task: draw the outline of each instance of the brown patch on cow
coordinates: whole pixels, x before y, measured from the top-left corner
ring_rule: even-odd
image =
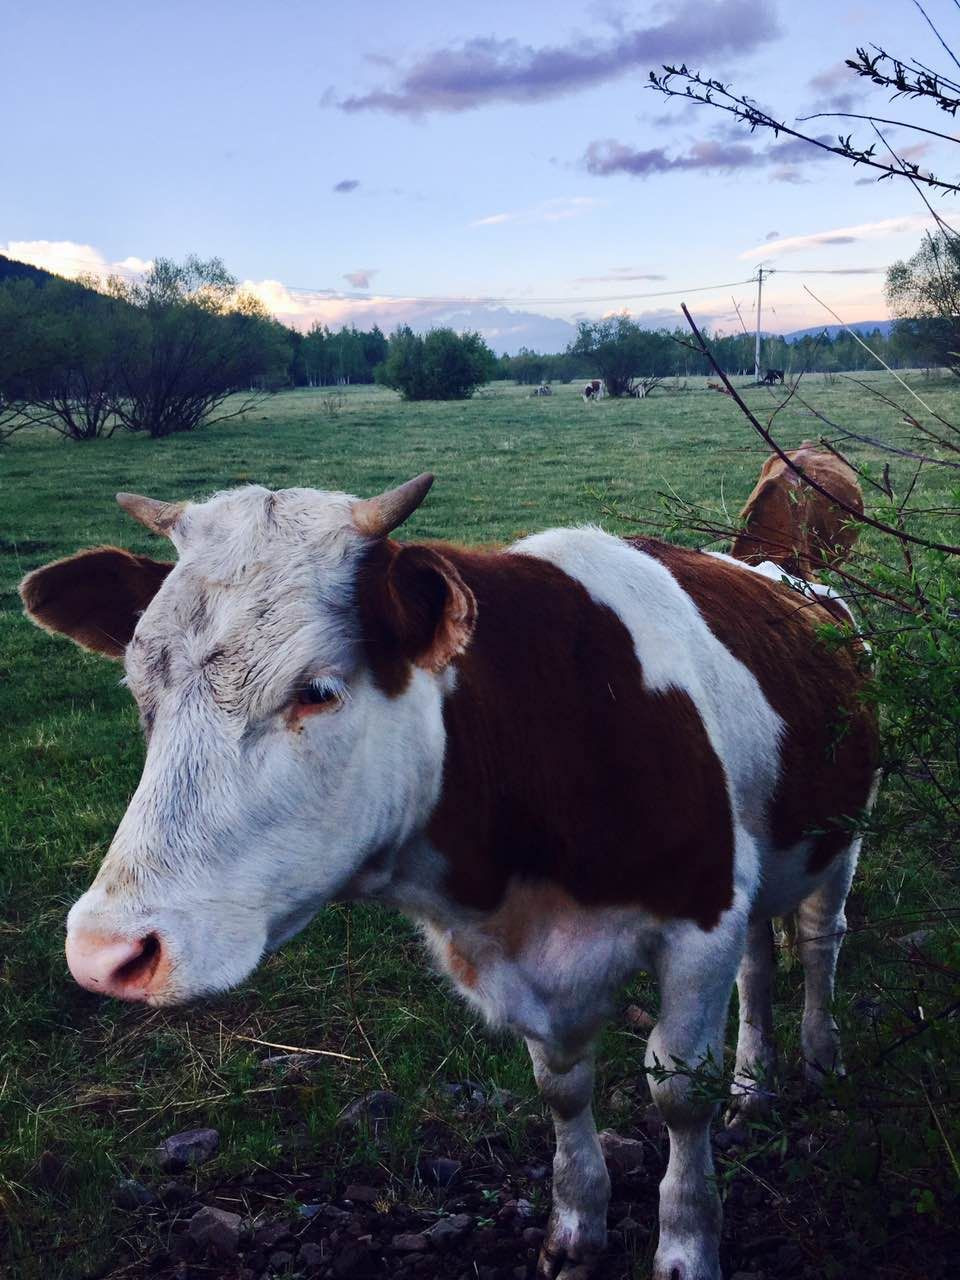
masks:
[[[84,648],[113,657],[121,657],[140,618],[174,565],[108,546],[87,550],[44,566],[27,575],[20,585],[20,593],[27,613],[36,624],[51,632],[66,635]]]
[[[401,544],[385,539],[373,543],[358,573],[356,592],[365,656],[378,684],[390,696],[398,696],[407,686],[413,665],[439,673],[467,645],[473,631],[477,606],[473,596],[442,549],[420,544]]]
[[[524,880],[550,886],[582,906],[637,904],[664,918],[689,918],[710,929],[733,900],[733,826],[724,774],[695,706],[683,691],[647,691],[630,635],[620,619],[556,566],[521,554],[481,554],[445,546],[441,552],[477,603],[472,642],[453,662],[457,682],[443,703],[447,738],[442,793],[428,827],[429,839],[448,861],[447,891],[462,905],[490,913],[503,903],[508,886]]]
[[[877,741],[875,713],[861,696],[864,680],[856,647],[832,646],[818,636],[817,628],[834,619],[820,601],[813,603],[785,585],[751,573],[706,554],[650,540],[630,539],[631,544],[662,562],[692,598],[714,635],[753,672],[769,702],[786,724],[781,750],[781,776],[770,814],[772,836],[778,848],[787,849],[809,834],[815,838],[808,869],[814,874],[825,867],[851,840],[850,820],[860,813],[868,801],[876,765]]]
[[[769,560],[782,566],[787,572],[806,577],[845,560],[858,536],[858,525],[845,511],[808,485],[776,454],[765,461],[757,483],[739,515],[745,526],[732,545],[731,555],[754,565]],[[811,478],[860,514],[863,510],[862,494],[854,470],[840,459],[807,441],[786,454]]]
[[[457,948],[453,942],[448,942],[447,947],[446,967],[452,979],[462,987],[472,989],[476,987],[478,980],[478,971],[473,961]]]
[[[546,881],[521,880],[512,882],[501,904],[493,915],[484,923],[483,934],[496,940],[499,952],[512,959],[519,958],[528,944],[532,930],[543,930],[546,921],[548,927],[562,927],[575,928],[577,921],[584,916],[584,907],[560,886]]]

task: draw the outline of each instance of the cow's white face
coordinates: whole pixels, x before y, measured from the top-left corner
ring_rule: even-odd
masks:
[[[263,954],[302,928],[324,902],[350,891],[367,864],[396,850],[426,822],[439,792],[444,747],[439,670],[469,637],[473,615],[452,585],[428,641],[405,642],[402,623],[381,616],[396,588],[379,581],[404,561],[404,550],[357,528],[357,501],[345,495],[293,489],[275,493],[251,486],[178,511],[168,531],[180,556],[138,621],[123,653],[127,684],[139,707],[148,748],[142,777],[94,883],[68,914],[67,955],[75,977],[93,990],[157,1004],[175,1003],[232,986],[251,972]],[[401,692],[376,678],[364,632],[384,622],[384,643],[405,650],[389,656],[407,664]],[[440,555],[407,547],[438,560],[402,580],[415,592],[422,572],[447,579]],[[23,590],[29,611],[46,625],[70,631],[31,604],[29,578]],[[450,602],[463,624],[450,644]],[[432,638],[442,632],[444,647],[437,651]]]

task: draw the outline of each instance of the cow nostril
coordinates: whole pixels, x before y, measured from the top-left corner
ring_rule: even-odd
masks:
[[[111,982],[119,986],[125,986],[129,984],[143,984],[151,978],[159,963],[162,950],[160,939],[154,932],[140,940],[140,951],[122,964],[114,971]]]

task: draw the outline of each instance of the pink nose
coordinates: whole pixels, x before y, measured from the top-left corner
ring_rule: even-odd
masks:
[[[163,944],[154,932],[139,939],[130,940],[71,929],[67,935],[65,947],[67,961],[71,974],[80,985],[93,992],[131,1001],[145,1000],[158,983],[160,972],[166,968]]]

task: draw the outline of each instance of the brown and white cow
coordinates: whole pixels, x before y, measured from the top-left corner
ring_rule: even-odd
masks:
[[[723,557],[585,528],[546,531],[499,552],[392,541],[388,535],[422,502],[432,478],[424,475],[374,500],[303,489],[240,488],[193,505],[119,495],[128,512],[175,543],[173,566],[106,546],[35,570],[21,586],[28,613],[38,624],[123,661],[147,741],[143,775],[94,883],[69,912],[66,947],[73,976],[92,991],[162,1006],[230,988],[331,900],[360,899],[391,903],[417,921],[437,962],[487,1022],[523,1035],[557,1131],[552,1212],[538,1274],[562,1277],[604,1249],[609,1182],[592,1115],[593,1044],[623,982],[641,968],[659,976],[662,1012],[645,1050],[651,1090],[670,1131],[670,1160],[661,1185],[656,1280],[719,1280],[720,1204],[712,1174],[709,1106],[678,1065],[720,1061],[730,988],[738,982],[740,1015],[734,1089],[742,1114],[762,1108],[773,1072],[771,917],[796,911],[806,990],[801,1043],[810,1079],[839,1067],[838,1032],[831,1015],[834,971],[859,844],[854,821],[869,803],[875,758],[873,721],[859,699],[856,655],[818,642],[819,608],[761,572]]]
[[[744,526],[731,547],[732,556],[755,565],[768,560],[788,571],[806,578],[845,561],[858,535],[858,524],[842,509],[807,484],[775,453],[765,461],[756,485],[739,514]],[[845,462],[808,440],[786,454],[825,489],[859,513],[863,512],[862,494],[854,471]]]
[[[584,402],[591,401],[596,402],[603,398],[605,389],[602,379],[593,379],[585,385],[582,392],[582,398]]]

